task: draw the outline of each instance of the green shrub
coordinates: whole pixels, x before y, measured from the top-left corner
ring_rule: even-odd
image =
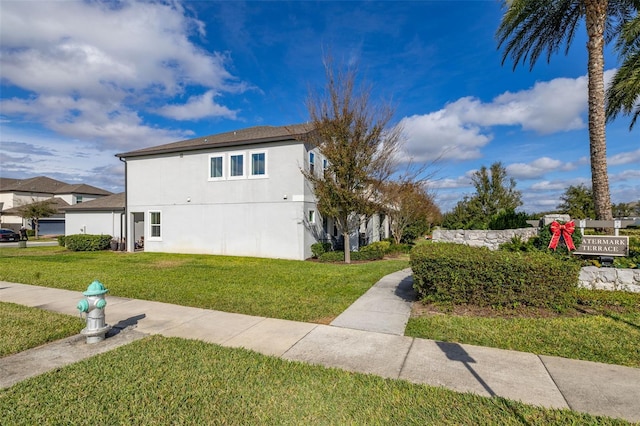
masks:
[[[66,236],[64,235],[59,235],[57,238],[58,244],[59,246],[64,247],[65,247],[65,240]]]
[[[383,258],[384,254],[379,252],[378,250],[373,250],[369,251],[365,251],[351,252],[351,260],[354,261],[379,260]],[[319,256],[318,260],[322,262],[340,262],[344,261],[344,251],[332,251],[331,252],[327,252]]]
[[[68,249],[74,251],[97,251],[109,249],[112,236],[108,235],[74,234],[76,235],[70,235],[65,238],[65,244]]]
[[[417,245],[411,252],[411,264],[414,275],[414,287],[422,299],[455,304],[470,304],[479,306],[508,307],[527,306],[552,308],[558,310],[566,309],[575,303],[575,290],[578,282],[579,264],[574,261],[565,260],[540,252],[517,252],[495,251],[458,244],[443,243]]]
[[[410,244],[403,243],[399,244],[391,243],[389,247],[386,252],[388,254],[409,253],[411,250],[413,246]]]
[[[534,246],[534,242],[536,237],[530,238],[526,241],[522,240],[521,236],[516,235],[508,242],[503,243],[499,245],[499,250],[514,252],[524,252],[537,251],[538,249]]]
[[[359,253],[364,256],[373,256],[377,258],[382,258],[387,252],[391,245],[390,241],[377,241],[365,246],[359,248]]]
[[[550,225],[546,226],[541,228],[538,234],[538,237],[533,240],[533,243],[536,248],[540,250],[557,254],[561,256],[568,255],[569,251],[562,236],[555,251],[548,248],[550,242],[552,237],[552,234],[550,230]],[[576,248],[580,246],[582,239],[582,234],[579,228],[577,226],[574,232],[571,236],[574,244]]]
[[[332,244],[328,242],[319,242],[311,245],[312,256],[315,258],[318,258],[323,254],[332,250]]]
[[[488,225],[488,229],[493,230],[516,229],[530,227],[532,226],[527,223],[528,215],[524,212],[517,212],[513,209],[507,209],[498,213],[491,218]]]

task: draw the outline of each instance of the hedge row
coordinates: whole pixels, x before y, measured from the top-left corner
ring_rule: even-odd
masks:
[[[383,258],[384,254],[383,252],[375,251],[374,250],[368,251],[361,251],[355,252],[350,252],[351,260],[355,261],[372,260],[378,260]],[[321,262],[339,262],[344,261],[344,251],[331,251],[322,254],[317,258]]]
[[[434,243],[415,246],[411,253],[411,265],[414,275],[414,287],[421,299],[456,304],[470,304],[478,306],[505,307],[527,306],[552,308],[559,311],[575,305],[575,291],[578,282],[579,264],[573,261],[563,260],[545,253],[535,252],[528,253],[497,251],[451,243]]]
[[[110,243],[113,238],[109,235],[74,234],[64,237],[64,246],[73,251],[98,251],[110,248]],[[61,242],[59,239],[59,245]]]

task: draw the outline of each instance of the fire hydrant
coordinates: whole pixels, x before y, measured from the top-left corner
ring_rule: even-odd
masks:
[[[91,283],[83,294],[86,298],[78,302],[77,307],[81,314],[86,313],[87,326],[80,332],[87,337],[86,343],[96,343],[105,339],[105,334],[111,329],[111,325],[105,324],[105,316],[104,309],[107,303],[104,296],[108,291],[101,282],[96,280]]]

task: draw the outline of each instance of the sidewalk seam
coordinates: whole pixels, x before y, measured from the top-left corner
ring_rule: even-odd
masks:
[[[403,359],[400,370],[399,371],[397,379],[399,380],[403,380],[405,379],[401,379],[408,357],[416,340],[416,338],[411,338],[411,343]]]
[[[544,361],[541,357],[540,355],[536,354],[536,356],[540,361],[545,369],[545,370],[552,381],[565,402],[567,406],[570,409],[575,411],[565,396],[564,393],[547,367]]]

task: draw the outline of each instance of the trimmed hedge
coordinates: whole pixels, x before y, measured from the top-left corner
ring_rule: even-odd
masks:
[[[60,235],[58,236],[57,237],[57,241],[59,246],[61,247],[65,247],[65,242],[66,236],[64,235]]]
[[[65,246],[70,250],[75,251],[98,251],[110,248],[110,243],[113,238],[109,235],[74,234],[76,235],[70,235],[65,237],[64,242]]]
[[[577,262],[564,260],[546,253],[535,252],[525,253],[519,252],[491,251],[487,249],[452,243],[435,243],[416,246],[411,253],[411,265],[414,275],[414,287],[421,299],[456,304],[470,304],[478,306],[505,307],[527,306],[552,308],[560,311],[575,305],[575,290],[578,284],[579,266]]]
[[[375,260],[379,260],[383,258],[384,254],[377,250],[373,250],[369,251],[365,251],[351,252],[351,261]],[[344,261],[344,251],[330,251],[332,252],[327,252],[319,256],[318,260],[322,262],[340,262]]]

